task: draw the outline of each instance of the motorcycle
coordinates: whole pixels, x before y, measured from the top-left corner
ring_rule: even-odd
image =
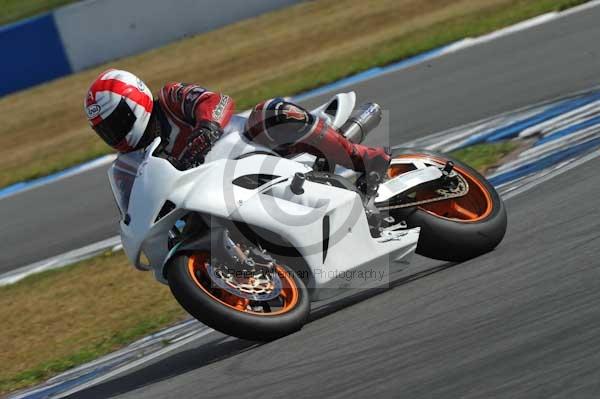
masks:
[[[492,250],[501,242],[506,230],[506,212],[502,200],[484,177],[468,166],[445,155],[417,149],[396,150],[385,180],[372,179],[308,154],[285,157],[246,139],[243,134],[244,116],[237,116],[232,119],[224,135],[213,147],[202,165],[181,171],[167,160],[154,154],[160,145],[160,137],[144,150],[119,155],[109,170],[109,179],[121,215],[120,228],[125,253],[136,268],[153,272],[156,279],[169,286],[175,298],[186,311],[205,324],[226,334],[250,340],[267,341],[295,332],[307,321],[311,303],[338,295],[351,288],[367,289],[382,286],[407,265],[415,252],[430,258],[455,262],[467,260]],[[355,110],[355,93],[339,93],[311,113],[326,120],[352,141],[360,143],[381,119],[381,109],[371,102]]]

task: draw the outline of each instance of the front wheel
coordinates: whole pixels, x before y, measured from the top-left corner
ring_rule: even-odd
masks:
[[[465,164],[446,155],[424,150],[407,149],[396,151],[392,156],[400,162],[392,163],[388,172],[391,177],[407,171],[411,164],[410,160],[442,168],[448,160],[455,162],[454,171],[468,183],[469,190],[465,196],[398,210],[392,216],[406,221],[408,227],[421,227],[421,232],[416,253],[430,258],[448,261],[465,261],[493,250],[503,239],[507,226],[507,216],[504,203],[492,185],[478,172]],[[429,198],[434,195],[426,189],[416,193],[416,201]]]
[[[167,270],[168,283],[175,298],[193,317],[216,330],[235,337],[257,341],[269,341],[292,333],[302,328],[308,317],[310,309],[309,297],[305,285],[292,270],[283,265],[275,265],[271,277],[228,274],[212,265],[210,256],[206,251],[178,256],[172,261]]]

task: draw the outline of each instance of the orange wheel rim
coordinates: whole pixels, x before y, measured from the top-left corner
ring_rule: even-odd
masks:
[[[434,215],[439,218],[468,223],[477,222],[486,218],[492,213],[493,207],[493,202],[490,194],[486,187],[474,176],[470,172],[455,164],[454,170],[458,173],[466,180],[469,185],[469,191],[465,196],[431,203],[419,206],[419,209]],[[440,158],[423,154],[408,154],[395,157],[395,159],[402,158],[416,158],[430,161],[438,165],[444,165],[446,161]],[[391,178],[413,169],[410,164],[392,164],[388,171],[388,176]],[[434,192],[423,191],[417,194],[416,202],[437,196]]]
[[[194,283],[212,299],[221,304],[237,311],[260,316],[271,316],[283,314],[288,312],[295,307],[299,299],[299,291],[293,277],[280,265],[275,265],[275,270],[282,282],[282,287],[279,296],[281,303],[280,309],[270,312],[259,312],[247,309],[250,303],[249,299],[240,297],[219,287],[210,287],[210,278],[206,269],[208,265],[209,259],[208,253],[203,252],[190,256],[188,263],[188,271]]]

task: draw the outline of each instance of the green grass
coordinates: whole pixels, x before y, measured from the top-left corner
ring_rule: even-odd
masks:
[[[155,281],[150,274],[136,271],[129,264],[123,253],[101,255],[68,267],[31,276],[13,285],[0,287],[0,314],[3,324],[0,334],[0,344],[3,349],[0,353],[0,395],[36,384],[59,373],[98,358],[187,317],[185,313],[172,297],[167,287]]]
[[[165,314],[155,319],[142,321],[138,324],[123,331],[116,332],[106,339],[88,346],[76,349],[73,353],[42,363],[6,379],[0,380],[0,392],[10,391],[17,387],[23,387],[37,384],[47,379],[52,376],[97,359],[102,356],[110,353],[120,347],[123,347],[145,336],[158,331],[166,326],[173,324],[174,318],[170,315]]]
[[[519,143],[514,141],[502,141],[504,142],[480,144],[468,147],[452,152],[450,155],[469,165],[484,174],[490,168],[497,165],[505,157],[519,147]]]
[[[0,25],[6,24],[52,10],[63,5],[71,3],[78,0],[0,0]]]

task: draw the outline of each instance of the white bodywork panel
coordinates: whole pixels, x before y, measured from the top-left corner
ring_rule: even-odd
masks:
[[[443,176],[439,168],[432,166],[428,166],[404,173],[398,177],[389,180],[380,185],[376,202],[384,202],[397,195],[421,184],[438,179]]]
[[[355,92],[350,92],[346,93],[339,93],[326,103],[311,111],[312,114],[319,117],[327,120],[329,124],[339,129],[347,121],[355,107],[356,100],[356,96]],[[326,112],[330,105],[330,104],[337,100],[336,112],[334,116]]]

